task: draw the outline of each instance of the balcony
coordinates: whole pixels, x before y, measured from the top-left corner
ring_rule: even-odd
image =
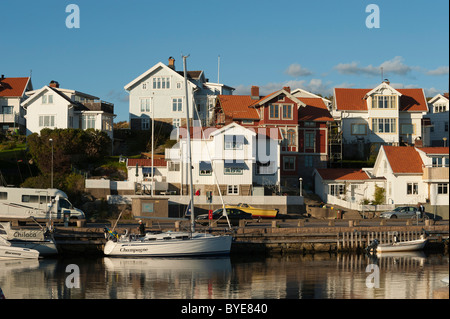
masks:
[[[0,123],[15,123],[19,125],[25,125],[25,118],[21,117],[17,114],[8,114],[0,113]]]
[[[114,112],[114,104],[105,101],[99,100],[93,100],[89,101],[83,101],[82,104],[87,107],[90,111],[104,111],[102,112],[113,114]]]
[[[168,160],[180,160],[181,158],[181,152],[180,148],[176,148],[172,147],[173,148],[166,148],[165,151],[165,159]]]
[[[448,181],[449,179],[449,167],[437,167],[425,166],[423,170],[423,180],[426,181]]]

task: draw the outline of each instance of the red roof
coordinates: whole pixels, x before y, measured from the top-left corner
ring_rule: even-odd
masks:
[[[418,149],[426,153],[427,154],[449,154],[449,147],[423,147]]]
[[[367,111],[367,100],[363,97],[372,90],[370,89],[336,88],[335,89],[335,99],[338,110],[357,111]],[[427,103],[422,89],[398,89],[396,90],[403,95],[400,98],[400,111],[428,111]]]
[[[298,114],[298,121],[332,121],[334,120],[324,102],[321,98],[310,98],[300,97],[299,100],[300,100],[307,105],[304,107],[299,107]]]
[[[0,97],[22,97],[24,93],[30,78],[28,77],[19,77],[15,78],[4,78],[0,80]]]
[[[317,169],[317,171],[324,181],[325,180],[365,180],[370,179],[366,172],[360,169],[347,168],[331,168],[327,169]]]
[[[128,161],[127,166],[136,166],[137,163],[139,167],[150,167],[152,166],[152,159],[131,159],[131,157]],[[165,159],[157,158],[156,157],[153,161],[154,162],[153,165],[155,167],[166,167],[166,165],[167,163]]]
[[[256,101],[251,98],[251,96],[245,95],[219,95],[218,98],[224,114],[234,119],[246,119],[259,120],[259,115],[255,108],[250,108],[250,106],[256,102]]]
[[[383,147],[388,161],[394,173],[413,173],[422,174],[423,170],[422,168],[423,164],[422,160],[419,154],[414,147],[404,146],[381,146]]]

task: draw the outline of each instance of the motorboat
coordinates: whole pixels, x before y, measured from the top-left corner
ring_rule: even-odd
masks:
[[[190,203],[189,208],[191,226],[189,231],[182,232],[180,231],[173,231],[157,233],[147,233],[142,236],[138,236],[126,234],[119,236],[113,230],[104,232],[108,235],[108,240],[104,247],[104,254],[108,256],[123,256],[160,257],[199,256],[222,255],[230,253],[231,249],[232,239],[232,235],[215,235],[208,233],[195,232],[194,198],[192,172],[192,165],[189,165],[190,181]],[[187,134],[188,156],[189,163],[191,160],[191,151],[190,134]],[[186,57],[184,55],[183,59],[184,69],[185,87],[187,87]],[[189,123],[189,106],[186,107],[187,119],[187,131],[190,132]],[[223,205],[224,215],[227,217],[224,203]]]
[[[396,237],[394,237],[394,241],[391,243],[380,244],[376,239],[369,245],[368,250],[376,251],[377,253],[396,252],[402,252],[415,251],[422,250],[425,246],[427,244],[428,240],[423,234],[420,239],[407,241],[398,241]]]
[[[5,239],[1,236],[0,237],[0,259],[38,259],[39,257],[39,251],[32,249],[11,246],[11,243]]]
[[[48,256],[58,254],[56,242],[52,235],[48,230],[43,228],[39,229],[13,229],[10,222],[5,223],[0,223],[0,235],[6,236],[4,237],[11,245],[11,247],[17,247],[22,248],[33,249],[39,251],[40,256]]]

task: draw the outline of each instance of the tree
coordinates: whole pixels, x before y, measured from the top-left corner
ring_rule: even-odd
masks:
[[[376,185],[375,186],[374,199],[371,204],[373,205],[377,205],[384,204],[385,202],[385,189]]]

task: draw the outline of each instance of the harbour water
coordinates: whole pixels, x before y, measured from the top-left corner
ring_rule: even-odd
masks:
[[[386,255],[375,258],[364,255],[348,254],[325,254],[291,255],[264,257],[250,257],[236,256],[217,258],[148,258],[64,257],[36,260],[0,260],[0,286],[7,299],[215,299],[395,299],[432,299],[434,290],[445,286],[441,279],[449,275],[449,255],[433,254],[428,256],[421,252],[417,253]]]

